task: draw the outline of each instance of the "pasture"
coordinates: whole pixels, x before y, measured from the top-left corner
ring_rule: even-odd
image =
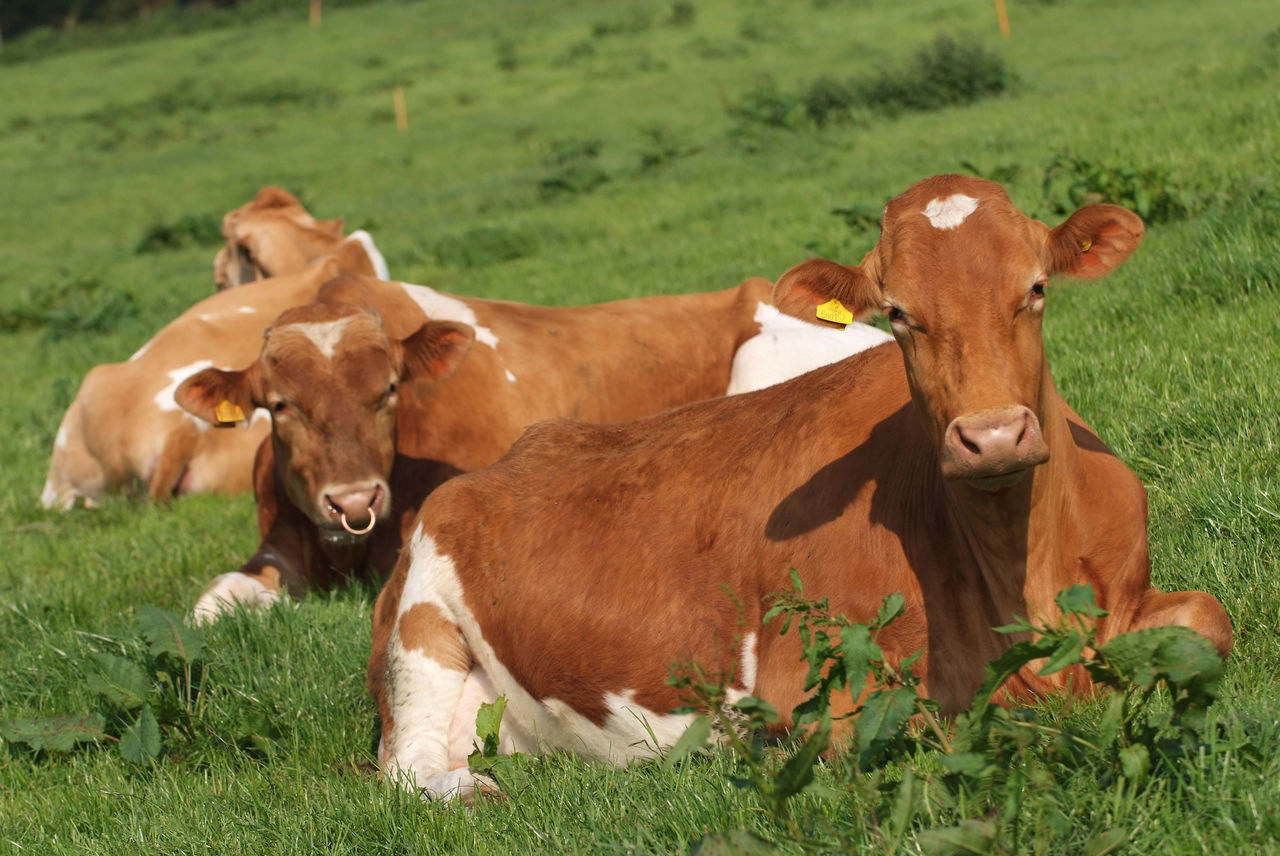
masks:
[[[1102,831],[1124,829],[1120,853],[1247,853],[1280,851],[1280,110],[1280,12],[1270,0],[1009,1],[1012,37],[1001,39],[991,3],[938,0],[611,2],[490,0],[387,3],[326,11],[320,28],[283,12],[234,27],[89,48],[0,66],[0,464],[0,720],[88,711],[85,664],[92,653],[140,654],[139,606],[188,611],[209,578],[236,567],[258,544],[251,497],[196,496],[162,507],[124,496],[66,514],[41,510],[38,500],[59,419],[90,366],[125,359],[160,326],[211,290],[219,217],[271,182],[292,189],[315,214],[373,232],[394,277],[468,295],[558,304],[727,287],[819,254],[853,264],[873,244],[882,203],[926,174],[972,170],[1000,180],[1023,211],[1056,224],[1086,192],[1101,192],[1148,215],[1147,238],[1130,262],[1098,284],[1059,283],[1050,289],[1044,337],[1058,390],[1149,487],[1153,584],[1166,589],[1203,588],[1222,600],[1237,639],[1212,717],[1217,729],[1198,754],[1136,786],[1124,778],[1101,784],[1089,768],[1055,769],[1021,808],[1037,852],[1079,853]],[[159,762],[131,765],[111,745],[42,753],[0,744],[0,853],[685,852],[707,832],[744,828],[775,840],[778,832],[723,754],[617,770],[559,755],[529,765],[530,785],[507,802],[466,809],[424,804],[367,774],[375,750],[374,706],[364,690],[373,590],[353,587],[257,615],[233,615],[209,631],[205,694],[186,734],[167,734]],[[900,71],[942,33],[1001,59],[1005,89],[965,105],[895,110],[845,97],[855,81]],[[871,853],[891,850],[863,806],[804,795],[796,809]],[[921,853],[917,832],[957,820],[923,813],[894,848]],[[1045,716],[1097,717],[1097,703],[1045,706]],[[391,94],[403,86],[409,129],[398,133]]]

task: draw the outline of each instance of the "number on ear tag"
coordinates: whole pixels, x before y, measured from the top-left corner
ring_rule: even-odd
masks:
[[[837,300],[834,298],[816,307],[816,318],[844,325],[851,323],[854,319],[854,315]]]

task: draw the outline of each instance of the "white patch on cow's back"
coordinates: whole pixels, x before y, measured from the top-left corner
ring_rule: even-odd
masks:
[[[407,295],[417,303],[431,320],[440,320],[455,321],[467,324],[474,328],[476,341],[495,349],[498,344],[498,338],[489,328],[479,325],[474,310],[464,302],[458,298],[440,293],[428,287],[401,282],[401,286]]]
[[[357,230],[349,235],[347,240],[355,240],[362,245],[374,268],[377,278],[384,281],[390,281],[389,270],[386,262],[376,245],[371,235],[366,230]]]
[[[64,423],[58,430],[55,439],[55,448],[64,449],[68,446],[68,430]]]
[[[512,383],[516,382],[517,378],[509,369],[505,369],[505,376],[508,381]]]
[[[735,353],[727,395],[743,393],[768,387],[892,340],[892,336],[870,325],[854,321],[842,330],[807,322],[781,312],[775,306],[759,303],[754,319],[760,326],[760,332],[742,344]]]
[[[941,230],[953,229],[961,225],[967,217],[973,213],[978,207],[978,199],[962,194],[954,194],[944,198],[936,198],[929,202],[926,209],[922,212],[934,227]]]
[[[135,361],[142,357],[145,352],[152,346],[152,342],[148,341],[135,352],[129,359],[129,361]]]
[[[160,411],[173,411],[181,409],[174,397],[176,390],[181,383],[194,374],[213,365],[212,361],[207,359],[197,361],[188,365],[168,372],[170,382],[155,395],[154,402]]]
[[[332,359],[337,347],[343,336],[347,325],[358,316],[348,315],[333,321],[325,322],[300,322],[278,327],[277,332],[291,331],[300,333],[307,337],[326,358]]]
[[[256,314],[258,310],[254,307],[246,305],[244,305],[239,307],[234,311],[238,314]]]

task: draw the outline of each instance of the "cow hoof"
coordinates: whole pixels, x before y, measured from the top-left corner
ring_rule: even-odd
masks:
[[[220,575],[212,581],[198,600],[193,610],[192,619],[197,624],[208,624],[239,606],[249,609],[266,609],[280,599],[280,592],[269,588],[256,578],[237,571]]]
[[[469,769],[463,768],[436,776],[419,785],[417,791],[424,801],[450,802],[456,800],[470,805],[480,799],[501,800],[506,799],[497,784],[487,777],[475,773]]]

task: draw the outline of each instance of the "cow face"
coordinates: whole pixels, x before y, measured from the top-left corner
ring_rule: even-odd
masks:
[[[389,341],[377,314],[349,304],[314,304],[285,311],[266,333],[260,360],[245,371],[204,370],[180,385],[174,398],[191,413],[217,424],[234,424],[258,406],[269,410],[272,420],[272,440],[276,471],[291,502],[312,520],[326,539],[340,541],[366,536],[391,509],[388,483],[395,454],[395,430],[400,386],[411,380],[428,381],[446,378],[460,363],[475,337],[471,327],[453,322],[428,322],[403,341]]]
[[[1139,217],[1111,204],[1086,206],[1054,230],[1018,212],[998,184],[959,176],[938,176],[917,184],[886,207],[880,241],[856,269],[821,260],[808,262],[788,272],[778,283],[775,300],[792,304],[786,310],[800,315],[803,308],[835,297],[855,314],[876,306],[886,315],[902,351],[912,398],[936,447],[944,476],[986,490],[999,490],[1015,483],[1049,456],[1041,430],[1041,395],[1048,387],[1041,326],[1050,274],[1060,273],[1088,279],[1104,275],[1124,261],[1140,242],[1143,228]]]
[[[252,201],[226,214],[223,220],[223,233],[226,244],[214,257],[214,279],[218,290],[241,285],[260,279],[302,271],[313,259],[336,250],[343,240],[343,219],[316,221],[292,194],[280,188],[266,187],[261,190]]]

